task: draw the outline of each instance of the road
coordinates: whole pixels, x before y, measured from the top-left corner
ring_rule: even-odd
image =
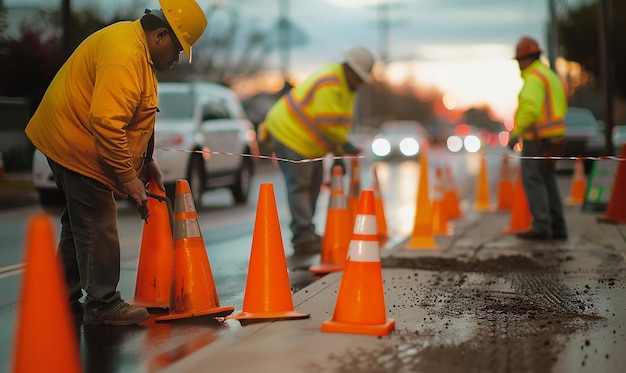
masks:
[[[220,323],[204,318],[173,323],[156,323],[152,317],[144,326],[118,328],[78,326],[85,371],[99,373],[151,371],[168,365],[214,341],[241,328],[238,323]],[[248,205],[233,206],[229,192],[220,190],[206,193],[201,206],[196,206],[199,221],[221,306],[233,306],[238,313],[242,305],[256,211],[256,198],[261,183],[271,183],[274,188],[286,256],[291,255],[288,212],[283,181],[275,165],[264,164],[255,179]],[[15,322],[19,304],[17,300],[24,267],[23,262],[24,233],[29,217],[41,210],[37,205],[0,212],[0,336],[0,372],[8,371],[16,327]],[[413,161],[378,163],[378,178],[385,203],[391,244],[411,233],[414,215],[419,165]],[[120,290],[124,298],[130,301],[134,296],[137,263],[140,252],[143,224],[134,208],[120,201],[119,214],[119,228],[122,250]],[[432,150],[428,167],[432,170],[437,165],[451,164],[457,180],[471,180],[478,172],[480,156],[451,156],[441,150]],[[295,293],[314,280],[306,269],[292,267],[289,274],[292,289]],[[326,209],[328,204],[328,190],[324,189],[320,197],[316,219],[318,230],[323,230]],[[364,160],[361,165],[361,187],[371,188],[371,160]],[[475,184],[470,181],[458,185],[460,194],[471,198]],[[489,168],[495,171],[490,176],[491,185],[496,183],[499,160],[495,157],[490,159]]]

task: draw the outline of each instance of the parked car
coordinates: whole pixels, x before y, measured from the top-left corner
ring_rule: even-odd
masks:
[[[620,124],[622,125],[617,125],[613,127],[612,138],[613,143],[616,156],[617,155],[621,155],[621,149],[624,143],[626,143],[626,124]]]
[[[371,146],[371,151],[373,156],[381,159],[395,157],[414,157],[418,155],[420,150],[427,149],[429,145],[429,140],[428,133],[425,129],[422,124],[417,121],[407,120],[398,120],[394,121],[389,121],[385,122],[381,125],[379,133],[374,136]]]
[[[168,198],[174,202],[176,180],[187,179],[196,206],[201,208],[201,197],[205,191],[218,188],[229,188],[235,203],[245,203],[248,199],[251,180],[254,170],[254,162],[252,157],[237,154],[258,155],[258,145],[254,128],[244,111],[239,98],[231,89],[220,85],[206,82],[161,82],[158,87],[159,93],[159,111],[157,115],[155,129],[155,157],[161,169]],[[59,201],[59,193],[54,183],[50,169],[42,153],[35,151],[33,162],[33,183],[39,194],[40,202],[45,205]]]
[[[569,107],[565,118],[566,128],[566,132],[565,136],[566,140],[563,156],[572,157],[572,156],[591,157],[602,155],[606,155],[606,142],[603,130],[598,121],[590,110],[584,108],[574,107]],[[585,172],[589,173],[593,164],[593,160],[585,160]]]

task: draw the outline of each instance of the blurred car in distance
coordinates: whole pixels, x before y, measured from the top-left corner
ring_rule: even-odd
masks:
[[[384,122],[380,127],[379,132],[374,136],[371,146],[371,151],[374,157],[382,159],[387,158],[400,157],[407,158],[416,157],[420,151],[429,148],[429,140],[428,133],[420,122],[409,120],[395,120]]]
[[[446,146],[449,151],[455,153],[463,151],[470,153],[477,153],[483,146],[483,141],[479,134],[479,130],[475,127],[464,123],[462,124],[458,124],[455,128],[454,133],[449,136],[446,141]]]
[[[623,125],[617,125],[613,127],[612,138],[613,143],[616,156],[617,155],[622,155],[621,152],[622,145],[626,143],[626,124],[621,124]]]
[[[564,151],[562,155],[566,157],[593,157],[602,155],[606,155],[606,142],[602,127],[591,111],[585,108],[575,107],[569,107],[565,118],[566,130],[565,139],[566,139]],[[590,173],[593,164],[593,160],[585,159],[585,172]],[[563,164],[563,161],[557,162]]]
[[[245,203],[248,198],[251,181],[254,170],[254,163],[251,156],[241,156],[237,154],[258,155],[258,145],[254,128],[244,111],[239,99],[232,89],[217,84],[205,82],[160,82],[158,86],[159,94],[159,111],[157,115],[155,127],[155,151],[154,156],[162,172],[168,198],[174,202],[176,180],[187,179],[196,206],[201,208],[201,197],[205,191],[218,188],[229,188],[235,203]],[[33,181],[42,205],[57,203],[61,201],[49,167],[44,155],[36,150],[33,159]]]

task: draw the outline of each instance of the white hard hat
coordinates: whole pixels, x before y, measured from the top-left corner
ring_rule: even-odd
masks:
[[[344,53],[345,61],[348,65],[363,81],[367,83],[372,83],[373,79],[371,72],[374,64],[374,57],[372,53],[367,49],[363,47],[358,46],[350,49]]]

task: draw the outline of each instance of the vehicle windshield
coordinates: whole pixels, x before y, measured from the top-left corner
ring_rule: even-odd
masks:
[[[158,117],[162,119],[187,119],[193,117],[194,109],[194,101],[191,92],[164,92],[159,94],[159,108]]]

